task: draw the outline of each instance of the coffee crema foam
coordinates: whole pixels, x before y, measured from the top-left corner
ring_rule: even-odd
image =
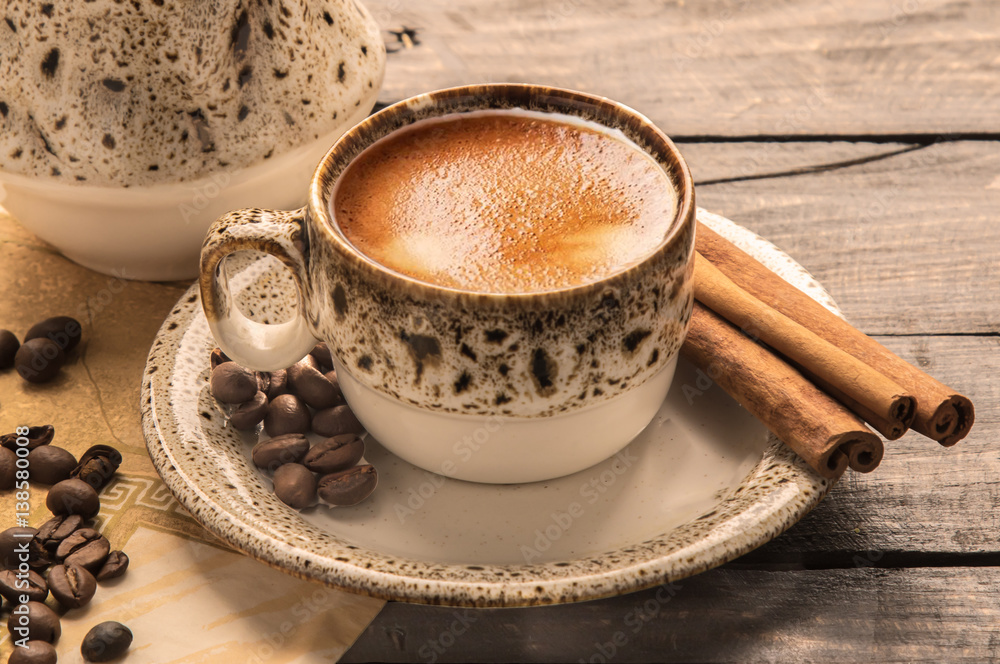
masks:
[[[621,133],[571,116],[524,111],[479,111],[419,121],[369,145],[344,171],[333,194],[333,215],[346,239],[362,253],[387,268],[425,282],[467,291],[491,293],[530,293],[556,290],[596,282],[643,260],[662,242],[675,217],[677,190],[662,167]]]

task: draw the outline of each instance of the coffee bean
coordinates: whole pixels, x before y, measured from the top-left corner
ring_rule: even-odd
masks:
[[[73,532],[81,527],[83,520],[81,516],[73,514],[57,516],[44,523],[29,543],[29,550],[33,561],[38,561],[32,566],[39,567],[46,567],[55,559],[58,545]]]
[[[339,384],[335,386],[318,370],[312,366],[306,361],[302,359],[287,370],[289,389],[309,406],[318,409],[325,409],[345,402],[339,388]]]
[[[259,390],[252,400],[243,403],[236,406],[232,411],[229,418],[231,424],[237,431],[252,431],[263,419],[267,413],[268,409],[268,401],[265,393]]]
[[[309,441],[304,435],[297,433],[283,434],[260,442],[252,449],[251,456],[254,463],[258,468],[272,472],[284,464],[300,462],[309,450]]]
[[[38,483],[52,485],[68,478],[77,465],[77,460],[68,450],[52,445],[38,447],[29,453],[27,458],[29,463],[30,479]]]
[[[309,353],[316,362],[320,371],[324,373],[331,371],[334,366],[331,350],[326,342],[317,343]]]
[[[65,609],[74,609],[83,607],[90,602],[96,592],[97,584],[94,575],[88,570],[77,564],[63,564],[52,567],[48,576],[48,586],[53,596]]]
[[[13,605],[22,603],[22,595],[27,596],[27,601],[44,602],[49,590],[46,580],[40,573],[28,569],[27,575],[22,578],[19,571],[14,569],[0,571],[0,595],[7,599]]]
[[[309,431],[310,425],[310,414],[305,404],[297,396],[290,394],[276,396],[268,405],[268,412],[264,419],[264,429],[270,436],[277,436],[288,433],[305,433]]]
[[[129,563],[129,557],[122,551],[111,551],[106,561],[96,575],[96,580],[101,582],[122,576],[127,570]]]
[[[255,372],[257,379],[258,391],[262,392],[267,393],[269,389],[271,377],[271,373],[269,372],[257,371],[259,372]]]
[[[39,322],[32,326],[24,336],[25,342],[38,338],[46,338],[58,344],[61,349],[68,352],[78,345],[82,337],[82,329],[80,323],[72,317],[64,316],[56,316]]]
[[[274,493],[284,503],[296,509],[302,509],[316,503],[317,482],[314,474],[303,465],[295,463],[281,465],[275,470],[273,477]]]
[[[16,336],[11,331],[4,329],[0,329],[0,370],[7,369],[14,366],[14,360],[16,353],[20,346],[20,343]]]
[[[16,569],[22,561],[22,556],[27,554],[25,548],[38,531],[29,527],[13,527],[0,532],[0,569]]]
[[[57,653],[53,645],[45,641],[34,640],[27,641],[25,647],[16,646],[13,651],[8,660],[8,664],[56,664],[57,660]]]
[[[327,474],[352,467],[362,458],[365,448],[364,443],[356,434],[345,434],[329,438],[312,447],[303,459],[303,465],[315,472],[322,474]]]
[[[17,457],[15,453],[5,447],[0,447],[0,490],[8,490],[14,488],[16,484],[16,475],[17,469],[16,465]]]
[[[55,558],[67,565],[76,564],[85,568],[93,574],[98,573],[110,554],[110,543],[108,539],[96,531],[90,528],[82,528],[73,533],[58,545]]]
[[[25,380],[32,383],[44,383],[55,377],[65,362],[65,353],[57,343],[47,338],[42,337],[30,340],[21,345],[15,356],[15,367],[19,375]]]
[[[99,492],[106,486],[122,463],[123,459],[121,453],[113,447],[107,445],[99,444],[91,447],[81,456],[79,464],[71,473],[71,477],[85,482]]]
[[[124,625],[114,621],[108,621],[99,624],[92,628],[84,637],[81,647],[81,653],[84,659],[89,662],[106,662],[122,656],[129,648],[133,639],[133,633]]]
[[[100,501],[97,493],[91,485],[79,479],[74,478],[61,481],[51,487],[47,495],[46,506],[54,515],[78,514],[85,518],[90,518],[96,515],[100,508]]]
[[[362,465],[323,476],[318,483],[318,495],[323,501],[336,506],[346,506],[358,504],[370,495],[375,489],[378,481],[377,472],[372,465]]]
[[[8,619],[7,623],[9,632],[14,640],[18,640],[26,636],[28,640],[38,640],[53,643],[58,640],[61,633],[61,627],[58,615],[45,604],[40,602],[31,601],[14,609]]]
[[[219,348],[217,346],[212,352],[210,358],[211,368],[214,369],[220,364],[233,361]]]
[[[30,426],[26,435],[20,436],[15,432],[0,436],[0,445],[6,448],[16,452],[19,447],[25,447],[30,451],[38,447],[50,444],[54,437],[54,427],[50,425]],[[27,444],[22,446],[17,443],[19,438],[27,440]]]
[[[347,405],[341,405],[318,411],[313,415],[312,424],[312,430],[321,436],[330,437],[350,433],[359,434],[364,432],[364,428]]]
[[[210,392],[220,403],[235,404],[251,400],[258,390],[258,379],[256,373],[238,365],[234,362],[227,362],[217,366],[211,373],[210,382]]]
[[[273,399],[278,396],[288,393],[287,370],[282,369],[271,372],[269,386],[267,392],[268,399]]]

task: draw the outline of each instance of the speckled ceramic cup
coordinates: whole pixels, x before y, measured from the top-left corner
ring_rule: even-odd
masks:
[[[219,346],[241,364],[264,371],[285,367],[300,359],[319,339],[329,342],[346,399],[363,424],[386,448],[419,467],[454,478],[491,483],[527,482],[552,478],[582,470],[618,452],[649,423],[668,391],[691,312],[695,203],[690,172],[673,143],[641,114],[608,99],[547,87],[508,84],[452,88],[415,97],[384,109],[347,132],[327,154],[313,175],[307,207],[296,211],[240,210],[221,217],[210,229],[202,249],[200,286],[204,311]],[[348,242],[334,221],[330,204],[336,182],[348,164],[373,142],[418,120],[454,113],[513,108],[575,116],[620,131],[661,165],[679,193],[674,216],[661,241],[641,261],[596,282],[548,292],[493,294],[465,291],[416,280],[376,263]],[[285,263],[300,290],[298,306],[289,303],[287,321],[268,325],[245,318],[231,300],[222,263],[227,255],[242,250],[265,251]]]

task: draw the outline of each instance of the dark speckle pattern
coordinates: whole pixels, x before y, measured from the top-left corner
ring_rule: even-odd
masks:
[[[221,413],[205,387],[212,340],[197,297],[197,288],[192,288],[168,317],[150,351],[142,384],[142,423],[150,457],[172,493],[209,530],[252,557],[297,576],[344,589],[387,599],[421,603],[486,607],[537,605],[586,600],[629,592],[696,574],[738,557],[772,539],[800,519],[821,500],[831,486],[774,438],[760,461],[734,490],[718,497],[718,503],[699,517],[653,538],[598,555],[546,564],[490,565],[472,561],[444,564],[402,557],[360,547],[307,522],[279,502],[245,458],[246,443],[215,414]],[[699,211],[700,219],[744,248],[792,283],[835,311],[832,301],[801,267],[753,234],[717,216]],[[271,292],[276,279],[288,279],[288,273],[270,265],[251,280],[261,292]],[[277,320],[287,319],[289,312],[270,308],[259,314]],[[264,306],[282,307],[278,301],[269,298]]]
[[[220,162],[235,170],[259,164],[272,149],[279,155],[335,131],[382,79],[385,62],[384,43],[374,18],[352,0],[291,0],[251,2],[244,0],[202,0],[178,2],[159,0],[55,0],[45,3],[11,0],[4,2],[0,30],[0,96],[9,111],[0,115],[0,170],[48,180],[104,186],[138,186],[201,179],[220,169]],[[200,142],[183,140],[205,131],[215,139],[209,151]],[[117,145],[113,159],[108,156],[104,136],[111,133]],[[187,114],[197,108],[205,109],[202,128]],[[65,129],[55,136],[53,124],[62,117]],[[268,74],[281,71],[281,79]]]
[[[680,191],[690,176],[671,143],[644,119],[600,98],[540,86],[471,86],[436,92],[388,107],[347,132],[321,163],[309,211],[310,283],[323,285],[319,290],[333,293],[332,312],[317,310],[329,303],[313,301],[313,334],[318,338],[339,340],[342,366],[355,367],[362,355],[371,359],[370,367],[356,378],[372,390],[421,408],[449,413],[493,412],[500,394],[508,412],[525,417],[548,417],[614,400],[629,389],[643,385],[674,359],[688,324],[692,302],[694,210],[690,194],[684,197],[662,243],[643,261],[596,283],[553,292],[522,295],[491,295],[440,288],[388,273],[361,256],[333,227],[329,209],[334,184],[347,164],[372,142],[408,124],[435,115],[490,109],[518,108],[576,116],[617,129],[656,159]],[[655,356],[644,349],[660,349]]]

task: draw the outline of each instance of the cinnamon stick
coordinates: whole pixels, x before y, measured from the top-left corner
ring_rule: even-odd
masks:
[[[831,387],[835,394],[845,396],[849,406],[853,403],[866,413],[879,424],[887,423],[901,435],[911,423],[915,414],[915,399],[893,381],[872,368],[761,301],[738,286],[700,254],[695,255],[695,296],[698,301],[746,332],[754,335],[783,355],[806,374]]]
[[[702,369],[726,391],[823,477],[837,479],[855,458],[859,470],[870,471],[878,464],[884,451],[882,441],[845,407],[827,395],[786,362],[743,334],[729,323],[695,301],[690,327],[681,352]]]
[[[696,248],[701,254],[745,291],[896,382],[917,399],[913,429],[945,446],[952,446],[968,434],[974,422],[974,406],[969,399],[898,357],[880,344],[838,317],[699,221],[697,232]]]

